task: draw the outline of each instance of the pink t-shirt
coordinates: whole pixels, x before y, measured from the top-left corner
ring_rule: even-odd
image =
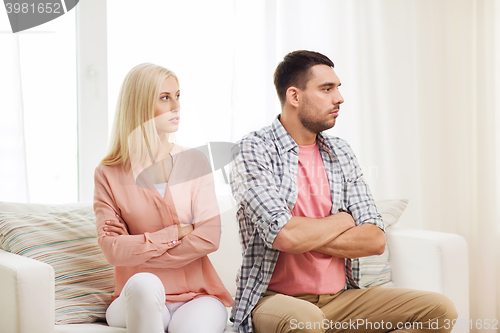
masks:
[[[313,251],[300,254],[295,254],[280,252],[268,289],[282,294],[295,295],[307,293],[319,295],[324,294],[333,294],[343,289],[345,282],[345,258],[334,257]],[[332,203],[329,182],[317,144],[307,146],[300,146],[297,181],[298,193],[297,201],[292,211],[292,215],[314,218],[320,218],[329,216],[332,208]]]

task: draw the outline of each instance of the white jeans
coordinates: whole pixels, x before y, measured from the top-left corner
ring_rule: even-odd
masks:
[[[190,301],[181,303],[165,304],[165,292],[162,282],[156,275],[149,273],[137,273],[128,280],[118,298],[114,300],[108,308],[106,314],[106,319],[109,326],[127,328],[127,333],[163,333],[168,329],[168,333],[222,333],[226,327],[227,317],[227,311],[224,305],[216,298],[208,296],[200,297]]]

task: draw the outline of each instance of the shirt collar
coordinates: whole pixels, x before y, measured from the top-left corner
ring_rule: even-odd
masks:
[[[280,115],[278,115],[271,125],[273,135],[274,135],[280,154],[287,152],[291,150],[298,154],[299,148],[297,144],[289,134],[283,126],[280,121]],[[333,154],[333,152],[327,141],[320,131],[320,133],[318,133],[316,141],[320,150],[322,150],[330,154]]]
[[[318,133],[316,141],[318,145],[319,149],[324,151],[331,155],[333,155],[333,151],[329,143],[322,134],[324,132],[319,132],[321,133]]]
[[[288,150],[293,150],[297,155],[299,151],[299,147],[283,126],[280,121],[280,115],[278,115],[271,125],[273,135],[274,135],[278,149],[281,154],[290,151]]]

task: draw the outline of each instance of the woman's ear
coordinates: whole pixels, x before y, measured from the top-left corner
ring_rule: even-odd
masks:
[[[286,99],[289,104],[297,108],[299,105],[299,92],[297,88],[293,86],[292,86],[288,88],[286,92]]]

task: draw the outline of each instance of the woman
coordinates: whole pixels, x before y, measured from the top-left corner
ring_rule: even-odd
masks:
[[[95,171],[95,184],[94,205],[98,242],[107,261],[115,267],[115,289],[113,300],[106,313],[106,320],[110,326],[126,327],[128,333],[161,332],[178,333],[224,332],[227,320],[226,307],[233,306],[233,301],[206,255],[218,249],[221,231],[218,207],[208,161],[203,154],[195,150],[188,150],[169,142],[170,133],[177,131],[179,125],[180,95],[178,80],[174,73],[164,68],[151,64],[142,64],[132,69],[126,76],[120,92],[108,155],[101,162]]]

